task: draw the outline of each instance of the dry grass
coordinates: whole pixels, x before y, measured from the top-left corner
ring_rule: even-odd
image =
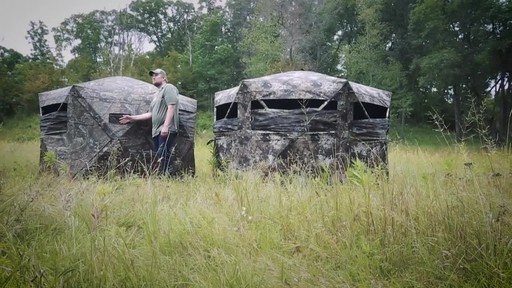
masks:
[[[502,152],[486,153],[468,150],[462,146],[424,150],[418,147],[391,146],[389,178],[381,173],[370,173],[361,166],[354,167],[343,184],[331,180],[328,174],[313,177],[297,174],[284,176],[275,174],[263,179],[257,172],[213,174],[209,163],[211,155],[204,137],[195,140],[197,176],[178,180],[137,177],[77,180],[38,173],[38,142],[0,144],[0,287],[399,287],[510,287],[512,282],[512,155]]]

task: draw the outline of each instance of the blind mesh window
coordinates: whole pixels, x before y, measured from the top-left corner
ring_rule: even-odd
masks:
[[[354,102],[353,105],[354,108],[353,113],[353,120],[376,119],[381,119],[386,118],[387,110],[387,108],[382,106],[376,105],[371,103],[361,102]]]

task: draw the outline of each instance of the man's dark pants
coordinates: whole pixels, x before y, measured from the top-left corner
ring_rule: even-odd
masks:
[[[160,135],[153,137],[154,147],[156,153],[155,158],[158,163],[158,173],[161,175],[169,175],[172,170],[172,162],[171,158],[174,148],[176,145],[176,141],[177,133],[169,133],[167,137],[164,137]]]

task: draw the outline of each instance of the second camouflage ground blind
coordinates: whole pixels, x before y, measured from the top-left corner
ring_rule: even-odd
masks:
[[[331,169],[342,171],[355,159],[359,159],[371,167],[387,165],[387,137],[389,125],[388,117],[391,98],[391,93],[386,91],[318,73],[306,71],[291,71],[242,81],[239,86],[215,93],[214,143],[217,163],[222,167],[234,169],[247,169],[284,170],[292,168]]]

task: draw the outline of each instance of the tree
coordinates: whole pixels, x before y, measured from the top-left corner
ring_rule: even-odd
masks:
[[[284,44],[285,54],[285,60],[288,64],[283,67],[287,66],[289,70],[308,69],[303,51],[301,50],[303,42],[307,32],[304,19],[306,19],[310,9],[311,2],[304,0],[299,0],[290,2],[282,0],[272,1],[262,0],[263,5],[267,5],[271,8],[270,15],[275,15],[280,26],[281,38]],[[271,4],[270,2],[275,2]]]
[[[120,11],[114,10],[108,11],[96,10],[86,14],[76,14],[64,20],[59,27],[53,29],[57,49],[61,54],[63,50],[69,49],[75,57],[68,65],[68,68],[72,68],[76,70],[81,70],[71,75],[67,74],[68,79],[73,79],[77,81],[89,81],[99,77],[118,75],[126,75],[132,66],[135,56],[142,53],[146,40],[142,33],[135,30],[135,18],[124,9]],[[80,63],[80,67],[76,66]]]
[[[485,23],[486,31],[490,36],[484,51],[489,64],[489,81],[493,84],[489,91],[494,97],[494,108],[493,115],[494,120],[492,124],[493,130],[493,138],[501,145],[508,145],[509,150],[512,146],[512,54],[512,24],[510,20],[512,17],[512,3],[509,1],[493,1],[489,6],[489,15]]]
[[[169,18],[167,14],[167,10],[169,7],[168,1],[162,0],[149,1],[137,0],[130,3],[129,7],[130,11],[135,17],[135,24],[137,30],[145,34],[150,38],[150,42],[155,45],[155,49],[162,52],[163,50],[164,44],[167,40],[168,35],[170,35]]]
[[[245,30],[251,30],[251,24],[254,18],[255,10],[258,0],[226,0],[225,10],[227,21],[227,28],[232,39],[232,43],[235,44],[239,43],[243,40],[244,36],[243,35]]]
[[[38,61],[31,61],[23,63],[17,65],[14,72],[17,84],[16,91],[17,102],[16,113],[25,113],[30,114],[39,112],[39,93],[56,89],[61,87],[65,84],[61,82],[61,71],[57,69],[51,64]]]
[[[196,90],[199,107],[203,109],[208,108],[213,109],[213,96],[215,92],[235,86],[240,81],[241,77],[233,67],[238,66],[238,59],[233,46],[228,40],[225,33],[226,21],[225,17],[220,9],[205,16],[193,40],[193,53],[194,57],[193,68],[194,78],[197,82]]]
[[[46,38],[50,32],[44,22],[39,20],[38,22],[30,21],[29,26],[30,27],[27,33],[26,39],[28,40],[32,47],[30,57],[32,61],[48,62],[53,60],[53,55],[51,51]]]
[[[414,47],[419,52],[413,63],[419,70],[419,84],[426,91],[436,91],[438,95],[452,105],[453,111],[455,131],[458,140],[462,140],[467,129],[465,119],[469,110],[469,105],[481,105],[486,96],[486,90],[488,86],[488,60],[486,48],[489,44],[489,28],[491,24],[489,18],[495,0],[477,1],[454,1],[426,0],[417,4],[411,13],[410,32],[415,34]]]
[[[205,13],[205,14],[209,14],[217,9],[221,8],[220,7],[216,5],[217,0],[198,0],[199,7],[199,11]]]
[[[182,1],[176,1],[156,0],[152,1],[136,0],[130,4],[129,8],[135,20],[135,26],[138,31],[146,34],[149,38],[151,43],[155,45],[155,49],[163,58],[169,51],[174,50],[180,53],[190,50],[190,40],[194,30],[196,13],[193,5]]]
[[[379,19],[382,9],[382,0],[369,0],[359,2],[357,9],[358,20],[361,26],[361,33],[354,41],[343,49],[346,77],[352,81],[359,82],[371,86],[394,92],[393,101],[393,108],[395,112],[401,115],[403,125],[405,121],[405,116],[411,111],[411,95],[402,87],[406,87],[405,78],[405,72],[400,63],[393,58],[389,49],[390,45],[390,41],[386,38],[387,32],[387,28]]]
[[[340,38],[336,36],[339,30],[333,29],[335,26],[334,22],[338,12],[339,7],[331,7],[331,1],[325,0],[320,1],[310,1],[304,9],[311,11],[302,16],[304,35],[299,47],[308,68],[310,70],[316,71],[328,74],[335,75],[339,73],[338,67],[339,61]]]
[[[12,49],[8,49],[0,45],[0,121],[3,121],[5,118],[14,114],[19,106],[19,100],[16,96],[18,95],[18,79],[15,78],[14,72],[17,65],[27,62],[28,59],[18,52]]]
[[[244,56],[242,45],[242,41],[244,41],[245,37],[244,31],[248,31],[252,30],[251,24],[254,19],[255,11],[257,0],[228,0],[225,6],[226,28],[226,33],[227,39],[232,46],[237,57],[237,66],[233,67],[236,74],[242,77],[246,76],[244,64],[242,59]]]
[[[111,48],[109,57],[111,66],[110,70],[112,74],[133,76],[134,62],[136,57],[144,53],[145,46],[148,42],[148,37],[135,29],[135,19],[133,15],[129,13],[127,9],[121,9],[118,13],[115,20],[117,24],[118,30],[114,38],[114,42]]]
[[[240,46],[241,52],[244,54],[242,60],[245,65],[245,74],[249,77],[259,77],[273,72],[273,67],[280,62],[283,57],[284,44],[280,36],[280,30],[276,18],[259,18],[257,17],[252,19],[251,24],[252,30],[244,30],[245,34]]]
[[[59,53],[66,49],[70,49],[71,53],[75,56],[75,59],[88,64],[83,67],[80,79],[77,81],[89,81],[94,79],[94,74],[99,71],[98,63],[102,60],[101,55],[104,46],[112,42],[111,39],[104,39],[104,37],[109,37],[111,33],[103,24],[103,19],[108,17],[103,17],[106,11],[95,10],[87,14],[76,14],[66,19],[57,27],[53,29],[55,40]]]
[[[276,72],[280,72],[286,70],[296,70],[300,68],[304,68],[303,62],[298,60],[301,57],[295,57],[296,53],[295,47],[297,46],[298,38],[301,37],[292,27],[290,21],[294,21],[288,12],[284,1],[268,0],[260,0],[255,3],[254,14],[246,28],[242,32],[242,40],[240,44],[241,61],[246,65],[246,74],[251,77]]]
[[[30,28],[27,32],[26,38],[32,46],[32,51],[30,57],[31,62],[20,63],[15,67],[13,75],[17,78],[17,84],[16,94],[18,105],[17,112],[36,113],[39,109],[38,94],[42,92],[55,89],[62,85],[61,80],[60,71],[56,65],[54,57],[46,39],[49,32],[47,27],[42,21],[36,22],[30,21]]]
[[[428,94],[420,92],[418,85],[418,69],[412,64],[417,54],[417,50],[413,48],[412,42],[415,35],[409,32],[410,14],[413,8],[419,0],[383,0],[380,6],[379,18],[382,23],[387,29],[383,30],[383,36],[386,41],[390,58],[399,63],[402,68],[402,75],[400,79],[400,85],[393,90],[392,107],[392,115],[395,114],[400,120],[400,124],[404,125],[406,121],[410,122],[425,123],[424,107]]]

